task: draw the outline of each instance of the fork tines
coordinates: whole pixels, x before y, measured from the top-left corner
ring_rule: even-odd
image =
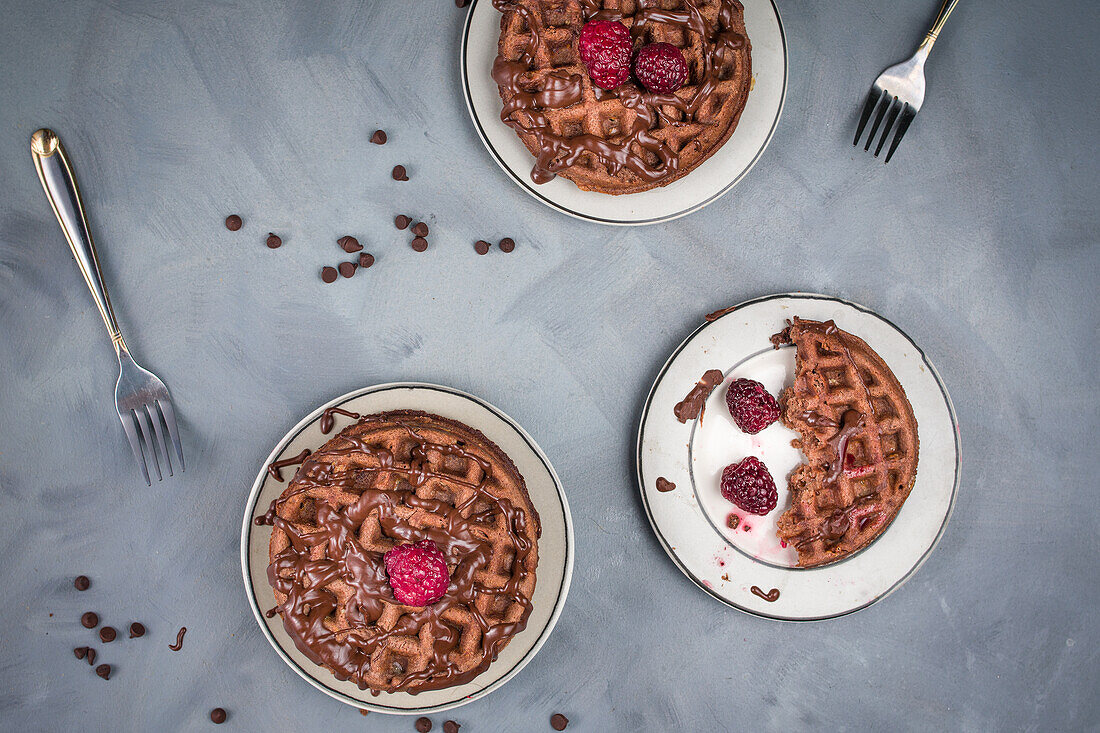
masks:
[[[897,122],[893,140],[888,150],[884,162],[888,163],[916,115],[915,110],[907,103],[902,102],[887,90],[875,85],[870,91],[862,112],[853,143],[858,144],[867,123],[877,108],[878,110],[865,143],[865,151],[869,149],[885,116],[886,122],[873,156],[878,157],[891,130]]]
[[[162,480],[161,462],[158,453],[162,456],[165,469],[170,477],[174,475],[172,458],[168,446],[169,437],[175,452],[176,466],[182,473],[185,469],[181,442],[179,436],[174,411],[169,398],[166,396],[137,404],[126,410],[119,407],[118,414],[134,455],[140,467],[147,485],[151,485],[149,465],[151,463],[158,481]]]

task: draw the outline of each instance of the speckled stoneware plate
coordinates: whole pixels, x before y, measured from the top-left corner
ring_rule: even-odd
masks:
[[[643,504],[656,535],[671,558],[690,579],[714,598],[748,613],[779,620],[802,621],[833,618],[860,610],[885,597],[911,576],[929,555],[944,531],[953,506],[959,480],[960,438],[952,404],[942,380],[923,351],[894,324],[862,306],[821,295],[784,293],[748,301],[700,326],[680,345],[660,371],[642,411],[637,444],[637,471]],[[777,422],[754,436],[743,433],[734,425],[724,399],[730,381],[744,376],[761,382],[775,396],[794,381],[795,349],[791,346],[775,350],[768,339],[795,316],[816,320],[834,320],[837,326],[862,338],[885,360],[904,388],[917,420],[920,445],[915,486],[892,524],[866,548],[838,562],[812,569],[796,568],[797,552],[776,538],[776,521],[789,505],[787,477],[803,458],[790,442],[799,435]],[[722,468],[751,454],[764,461],[780,490],[777,508],[764,517],[748,514],[723,498],[719,487]],[[702,418],[679,423],[672,410],[709,369],[721,369],[726,379],[709,396]],[[661,476],[677,486],[662,493],[655,486]],[[736,530],[727,526],[730,513],[738,515]]]
[[[772,0],[742,0],[747,31],[752,45],[753,87],[737,127],[727,142],[693,172],[666,186],[635,194],[617,196],[583,191],[570,181],[558,178],[541,185],[533,183],[530,175],[534,159],[513,130],[500,120],[502,103],[490,73],[497,51],[501,15],[488,0],[474,0],[469,10],[460,50],[460,65],[463,91],[476,131],[495,161],[526,192],[553,208],[576,218],[612,225],[643,225],[671,220],[700,209],[725,194],[753,167],[770,141],[780,118],[786,93],[788,68],[786,40],[778,9]]]
[[[352,392],[319,407],[296,425],[279,443],[263,463],[246,503],[241,540],[241,556],[246,594],[260,628],[284,662],[314,687],[337,699],[363,709],[390,714],[425,714],[445,711],[482,697],[501,687],[529,663],[545,642],[558,620],[570,585],[574,554],[573,526],[567,500],[557,475],[543,451],[523,429],[498,408],[471,395],[447,387],[416,383],[381,384]],[[271,526],[255,526],[252,519],[265,511],[289,484],[272,479],[266,467],[273,462],[299,454],[305,448],[315,450],[352,421],[338,415],[334,429],[328,436],[321,434],[319,423],[323,411],[331,406],[362,414],[401,409],[422,410],[457,420],[482,432],[511,458],[523,476],[542,523],[536,585],[532,610],[526,629],[515,636],[486,671],[467,684],[413,695],[405,692],[373,694],[349,681],[340,682],[327,670],[313,663],[297,649],[285,631],[280,617],[266,618],[263,612],[277,604],[266,576]],[[287,482],[292,478],[295,467],[282,471]]]

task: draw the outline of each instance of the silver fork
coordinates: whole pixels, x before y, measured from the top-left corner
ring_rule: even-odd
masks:
[[[94,243],[89,231],[80,194],[69,158],[57,135],[49,129],[40,129],[31,136],[31,152],[42,185],[106,326],[118,357],[120,372],[115,391],[116,410],[147,485],[151,485],[149,467],[151,463],[158,481],[163,480],[157,452],[159,447],[169,477],[173,475],[173,467],[165,434],[166,430],[175,450],[177,467],[181,472],[185,470],[183,454],[172,403],[167,388],[159,378],[136,363],[130,353],[118,326],[102,276]]]
[[[942,28],[959,0],[944,0],[936,20],[913,56],[907,60],[886,69],[873,83],[860,118],[853,145],[858,145],[865,126],[877,107],[878,111],[865,144],[865,150],[869,150],[878,129],[888,111],[889,115],[873,156],[878,157],[895,122],[900,118],[891,144],[884,162],[888,163],[923,103],[926,85],[924,67],[929,54]]]

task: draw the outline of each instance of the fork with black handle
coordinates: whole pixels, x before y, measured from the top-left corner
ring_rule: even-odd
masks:
[[[118,326],[102,276],[94,243],[89,231],[80,194],[69,158],[57,135],[49,129],[40,129],[31,136],[31,152],[41,183],[106,326],[119,361],[120,372],[115,391],[116,410],[145,481],[150,486],[150,463],[158,481],[162,479],[161,463],[158,459],[158,448],[168,475],[173,476],[173,464],[168,445],[170,439],[175,455],[176,467],[182,472],[184,468],[184,459],[172,403],[166,385],[152,373],[138,365],[131,355]]]
[[[944,0],[936,20],[913,56],[907,60],[886,69],[873,83],[862,112],[853,145],[858,145],[866,124],[878,108],[865,145],[865,151],[870,149],[881,123],[887,118],[873,156],[878,157],[891,130],[897,121],[896,130],[884,162],[888,163],[923,103],[925,95],[925,62],[945,23],[959,0]]]

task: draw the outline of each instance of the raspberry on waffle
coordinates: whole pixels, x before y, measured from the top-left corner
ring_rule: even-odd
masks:
[[[611,194],[634,193],[669,184],[695,169],[730,138],[744,109],[751,83],[751,47],[746,34],[741,3],[734,0],[516,0],[492,0],[502,14],[498,53],[492,72],[504,105],[500,119],[513,128],[536,159],[531,176],[536,183],[548,182],[557,174],[571,180],[582,189]],[[687,82],[673,93],[651,93],[630,80],[609,91],[596,88],[579,56],[578,40],[584,24],[593,20],[617,21],[628,27],[636,49],[650,43],[667,43],[681,50],[689,68]]]
[[[525,628],[535,587],[540,523],[519,471],[505,453],[479,431],[452,420],[419,411],[395,411],[366,416],[339,411],[358,420],[305,459],[289,486],[256,523],[272,525],[268,574],[278,605],[267,614],[278,612],[297,648],[314,662],[372,692],[405,690],[411,693],[466,683],[485,670],[514,635]],[[425,606],[406,606],[396,599],[387,576],[384,555],[396,547],[417,544],[443,556],[450,578],[442,598]],[[321,431],[332,430],[332,415],[326,411]]]
[[[915,417],[901,384],[880,356],[861,339],[836,327],[832,321],[820,322],[795,318],[785,331],[773,337],[773,344],[792,343],[796,346],[796,373],[793,385],[784,390],[780,398],[783,423],[801,434],[797,443],[806,460],[789,476],[791,507],[779,518],[777,536],[797,548],[800,567],[818,566],[842,559],[868,545],[890,525],[912,489],[916,475],[919,444]]]

